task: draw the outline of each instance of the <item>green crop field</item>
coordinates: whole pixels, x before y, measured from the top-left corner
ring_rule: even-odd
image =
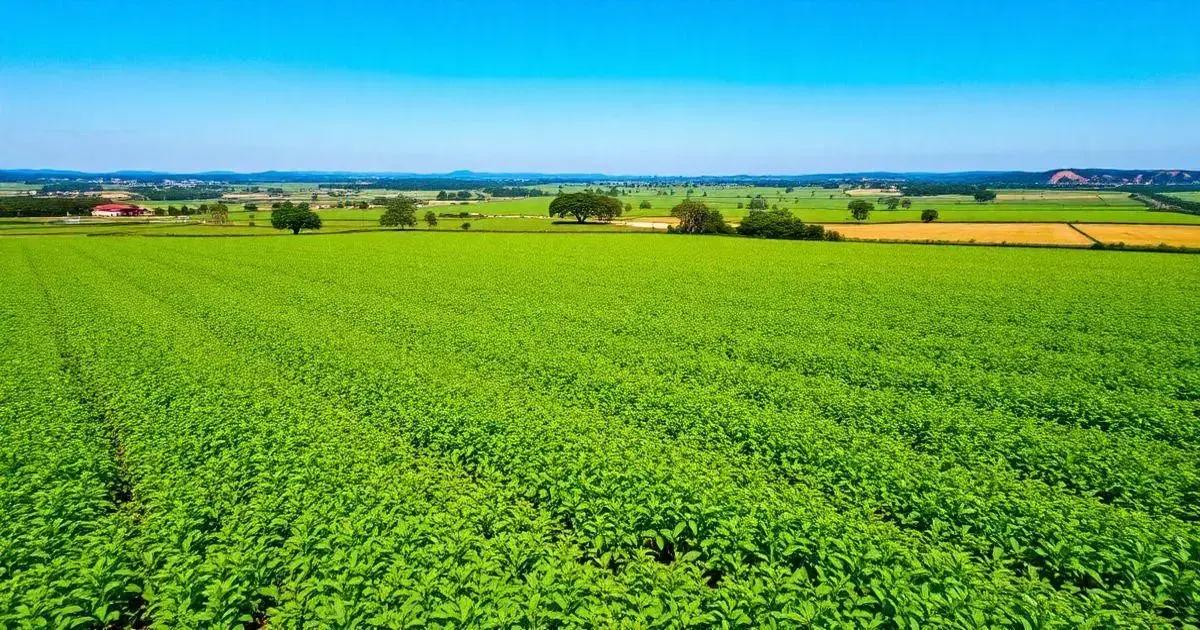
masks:
[[[0,238],[0,627],[525,627],[1190,627],[1200,615],[1200,257],[1179,254],[778,241],[686,236],[383,232],[267,238]]]

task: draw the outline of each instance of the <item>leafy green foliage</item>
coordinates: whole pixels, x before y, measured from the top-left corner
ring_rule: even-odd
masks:
[[[1131,193],[1130,197],[1139,201],[1151,208],[1157,210],[1177,211],[1192,214],[1200,214],[1200,201],[1189,200],[1174,196],[1147,190]]]
[[[294,235],[305,229],[313,230],[321,228],[322,222],[319,216],[311,210],[308,203],[293,204],[290,200],[281,203],[271,211],[271,223],[273,228],[291,230]]]
[[[778,210],[754,211],[747,214],[742,220],[737,229],[739,235],[761,238],[803,240],[841,240],[837,232],[827,231],[821,224],[806,224],[786,209]]]
[[[559,194],[549,205],[549,216],[564,218],[568,216],[574,217],[579,223],[583,223],[589,218],[595,218],[601,221],[609,221],[621,215],[623,210],[622,204],[615,197],[594,192],[583,192]]]
[[[934,209],[923,209],[920,216],[921,221],[927,223],[935,221],[939,218],[939,214],[938,210]]]
[[[227,189],[221,186],[214,186],[205,185],[201,186],[134,186],[127,189],[147,200],[156,201],[180,201],[219,198]]]
[[[5,197],[0,195],[0,217],[42,217],[89,214],[95,206],[109,202],[105,198],[87,196],[73,197],[39,197],[17,196]]]
[[[0,625],[16,627],[800,627],[1183,627],[1200,617],[1200,424],[1200,313],[1194,306],[1200,258],[1170,254],[775,242],[740,239],[416,233],[401,248],[385,233],[311,239],[0,239],[0,499]]]
[[[379,225],[386,227],[400,227],[405,228],[415,226],[417,221],[416,216],[417,206],[414,200],[404,196],[399,196],[388,200],[386,209],[379,219]]]
[[[691,199],[687,199],[672,208],[670,215],[679,219],[678,225],[669,227],[669,231],[690,234],[724,234],[733,232],[732,228],[727,224],[720,211],[710,208],[703,202]]]
[[[868,201],[861,199],[856,199],[849,202],[847,207],[854,219],[858,221],[863,221],[867,220],[874,209],[874,204]]]
[[[491,186],[482,188],[482,192],[493,197],[504,197],[509,198],[530,197],[546,196],[550,194],[539,188],[531,187],[509,186]]]
[[[981,186],[969,184],[940,183],[928,182],[913,182],[901,185],[900,190],[903,195],[910,196],[966,195],[971,196],[983,189]]]
[[[229,211],[227,206],[222,203],[217,203],[210,207],[208,210],[210,214],[210,222],[215,224],[222,225],[228,224],[229,220]]]

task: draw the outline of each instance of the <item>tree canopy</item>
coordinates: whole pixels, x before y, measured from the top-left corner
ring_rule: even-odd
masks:
[[[868,201],[861,199],[856,199],[849,202],[848,209],[855,220],[862,221],[868,219],[871,211],[874,210],[874,204]]]
[[[989,190],[977,190],[973,196],[975,201],[979,203],[986,203],[995,200],[997,196],[996,192]]]
[[[222,225],[228,224],[229,220],[229,211],[227,206],[222,203],[218,203],[209,208],[210,216],[210,222],[215,224]]]
[[[408,197],[400,196],[388,200],[385,212],[380,216],[379,225],[386,227],[412,227],[416,225],[416,202]]]
[[[19,196],[11,197],[0,197],[0,217],[38,217],[59,216],[90,213],[93,207],[109,201],[98,197],[54,197],[46,198]]]
[[[679,223],[672,231],[680,233],[696,234],[711,233],[729,233],[733,231],[725,221],[723,216],[718,210],[710,208],[702,201],[688,199],[673,207],[670,215],[679,219]]]
[[[308,203],[302,203],[295,205],[290,201],[285,201],[271,212],[271,224],[274,229],[290,229],[293,234],[297,234],[303,229],[315,230],[321,228],[322,222],[319,216],[311,210]]]
[[[841,236],[837,232],[826,231],[822,225],[816,224],[806,224],[786,209],[763,211],[753,211],[747,214],[737,228],[737,233],[744,236],[760,238],[802,240],[840,240]]]
[[[922,211],[920,217],[921,221],[926,223],[934,221],[938,219],[939,215],[938,211],[935,209],[926,209]]]
[[[609,221],[621,215],[623,210],[621,202],[613,197],[591,192],[562,193],[552,201],[549,207],[550,216],[564,218],[568,216],[574,217],[579,223],[583,223],[589,218],[593,217],[601,221]]]

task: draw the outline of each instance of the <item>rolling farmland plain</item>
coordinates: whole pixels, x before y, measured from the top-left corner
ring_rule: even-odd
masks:
[[[383,233],[267,238],[0,238],[0,498],[0,624],[12,627],[740,627],[1189,627],[1200,615],[1200,257],[1158,253],[779,241],[642,234]]]
[[[1150,209],[1126,192],[1108,189],[1001,189],[995,201],[981,204],[964,194],[903,198],[912,206],[889,211],[883,201],[900,197],[898,192],[881,189],[800,187],[792,189],[766,186],[709,185],[705,186],[630,186],[618,189],[625,211],[618,222],[578,224],[572,219],[554,220],[547,213],[555,192],[577,192],[588,188],[582,185],[542,186],[544,196],[520,198],[491,197],[470,190],[470,202],[436,202],[438,192],[382,189],[350,190],[319,188],[314,185],[274,183],[263,187],[285,191],[282,197],[263,194],[231,193],[221,200],[230,209],[227,223],[213,226],[208,215],[107,220],[90,218],[66,223],[61,217],[0,219],[0,236],[69,234],[166,236],[271,235],[270,205],[283,199],[313,204],[323,221],[323,232],[377,230],[383,209],[378,199],[404,195],[428,204],[422,208],[441,215],[436,227],[419,223],[419,228],[458,232],[466,222],[470,230],[513,232],[561,232],[662,231],[676,220],[670,217],[672,207],[687,199],[701,201],[735,224],[747,215],[752,198],[761,197],[769,206],[787,209],[804,222],[821,224],[852,239],[912,242],[944,242],[1075,247],[1116,246],[1200,249],[1200,215]],[[846,208],[849,200],[864,199],[877,205],[866,221],[856,221]],[[159,210],[186,205],[216,204],[217,198],[199,200],[141,202],[143,206]],[[921,212],[930,209],[938,211],[936,225],[921,225]],[[372,202],[368,208],[338,207]],[[1181,200],[1195,193],[1179,192]],[[246,203],[256,203],[257,209],[247,209]],[[122,194],[118,188],[107,193]]]

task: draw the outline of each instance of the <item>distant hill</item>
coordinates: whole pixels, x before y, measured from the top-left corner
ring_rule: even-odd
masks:
[[[475,187],[498,184],[538,184],[633,181],[663,183],[790,185],[865,183],[931,183],[977,185],[1003,187],[1028,186],[1200,186],[1200,170],[1132,170],[1085,168],[1065,168],[1039,172],[1025,171],[898,172],[883,171],[781,175],[732,175],[674,176],[590,173],[480,172],[461,170],[438,174],[399,172],[307,171],[267,171],[252,173],[217,171],[190,173],[174,173],[150,171],[119,171],[100,173],[47,169],[20,169],[0,170],[0,181],[35,182],[70,180],[119,179],[147,183],[156,183],[165,180],[244,184],[275,182],[367,184],[389,181],[434,183],[436,187]]]
[[[1057,185],[1063,184],[1118,185],[1191,185],[1200,184],[1200,171],[1172,170],[1122,170],[1100,169],[1065,169],[1048,172],[1049,176],[1045,183]]]

